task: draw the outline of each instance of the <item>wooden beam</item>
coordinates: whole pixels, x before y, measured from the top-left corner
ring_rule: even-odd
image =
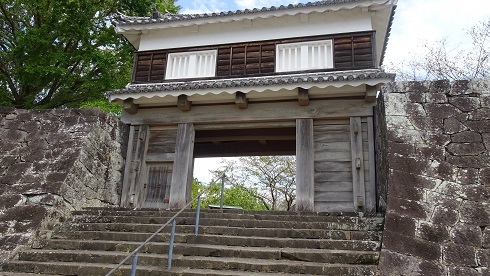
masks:
[[[130,98],[123,101],[123,110],[130,114],[136,114],[138,111],[139,105],[135,104],[134,103],[132,98]]]
[[[178,98],[177,105],[180,110],[186,112],[186,111],[190,111],[192,105],[190,101],[188,101],[187,95],[179,95]]]
[[[267,140],[259,140],[259,143],[262,145],[267,145]]]
[[[332,119],[347,118],[354,116],[367,117],[373,115],[373,109],[371,104],[366,104],[363,98],[355,100],[311,100],[309,106],[298,108],[298,102],[256,103],[243,110],[237,111],[235,104],[225,105],[201,106],[194,106],[191,112],[181,112],[172,107],[164,108],[141,108],[136,115],[130,115],[125,112],[122,113],[122,121],[127,124],[138,125],[145,124],[172,125],[180,123],[211,124],[221,123],[220,124],[240,122],[241,123],[254,123],[268,121],[283,121],[294,120],[298,118]]]
[[[248,107],[248,99],[246,98],[246,94],[242,92],[236,92],[235,95],[235,103],[239,109],[247,109]]]
[[[314,152],[313,129],[313,119],[297,119],[296,122],[296,210],[299,212],[314,212]]]
[[[350,120],[351,159],[352,167],[353,191],[353,204],[356,211],[364,211],[366,206],[366,200],[364,172],[364,161],[362,144],[362,140],[361,117],[351,117]]]
[[[368,103],[374,103],[376,101],[376,97],[377,93],[378,90],[376,86],[371,86],[367,85],[366,88],[365,101]]]
[[[309,100],[308,89],[306,89],[298,87],[297,89],[298,91],[298,102],[300,106],[308,106],[310,102]]]
[[[141,125],[139,128],[138,134],[137,151],[136,149],[135,159],[137,163],[136,166],[137,170],[135,173],[135,183],[134,188],[130,189],[134,195],[134,199],[133,203],[136,208],[141,208],[142,203],[143,205],[144,197],[145,187],[147,183],[147,175],[146,156],[149,142],[150,132],[148,125]]]
[[[367,212],[376,213],[376,188],[375,155],[375,151],[374,124],[372,116],[367,118],[368,128],[368,146],[369,158],[368,162],[369,170],[369,188],[370,194],[367,200],[366,204]]]
[[[130,197],[130,192],[131,180],[130,178],[132,174],[131,172],[133,167],[133,157],[134,159],[133,152],[134,144],[133,142],[135,134],[135,126],[130,126],[130,127],[127,150],[126,155],[125,162],[125,166],[123,178],[123,186],[121,194],[121,198],[120,207],[124,207],[127,208],[131,207],[129,199]]]
[[[180,209],[184,207],[187,199],[189,182],[192,181],[192,174],[194,154],[194,143],[195,133],[193,124],[188,123],[186,124],[179,124],[178,127],[176,141],[175,156],[173,168],[172,180],[170,190],[170,196],[169,209]]]

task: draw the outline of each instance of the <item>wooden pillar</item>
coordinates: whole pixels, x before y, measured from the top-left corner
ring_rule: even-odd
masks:
[[[125,161],[125,166],[123,178],[123,186],[121,194],[121,198],[120,207],[130,207],[129,196],[130,196],[131,180],[131,175],[132,175],[131,171],[133,167],[133,160],[134,158],[133,153],[133,149],[135,130],[135,126],[130,126],[129,138],[128,139],[127,151]]]
[[[360,211],[364,211],[366,205],[364,167],[363,153],[362,142],[362,138],[361,117],[350,117],[350,129],[351,147],[352,165],[353,187],[353,203],[355,210]]]
[[[298,212],[310,212],[314,211],[314,153],[313,130],[313,119],[297,119],[296,122],[296,197],[296,208]]]
[[[137,147],[135,157],[137,172],[135,172],[135,180],[134,185],[131,185],[130,191],[130,195],[134,195],[133,204],[136,208],[140,208],[142,203],[142,199],[147,180],[146,154],[148,147],[150,132],[148,125],[142,125],[139,127]]]
[[[170,196],[169,209],[178,209],[183,208],[186,204],[186,199],[188,196],[188,188],[192,182],[193,154],[195,133],[193,123],[188,123],[184,124],[179,124],[177,132],[175,154],[172,179],[170,190]]]

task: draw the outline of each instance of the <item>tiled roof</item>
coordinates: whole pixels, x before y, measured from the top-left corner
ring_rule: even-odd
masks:
[[[368,2],[365,0],[327,0],[325,1],[319,1],[295,4],[268,7],[241,10],[222,12],[218,12],[198,14],[165,14],[159,18],[145,17],[133,17],[121,15],[116,19],[114,23],[121,26],[128,25],[149,24],[166,22],[183,21],[196,19],[221,17],[245,14],[249,14],[283,10],[290,10],[311,7],[315,7],[330,6],[339,4],[361,2]]]
[[[123,89],[105,92],[107,96],[130,94],[146,93],[150,92],[181,91],[185,94],[185,91],[212,89],[221,89],[245,87],[262,87],[261,91],[268,86],[291,84],[310,83],[330,83],[356,81],[366,81],[376,79],[394,79],[396,75],[387,73],[379,69],[369,69],[365,70],[345,71],[296,74],[244,78],[224,79],[202,80],[179,82],[160,83],[150,84],[131,84]]]

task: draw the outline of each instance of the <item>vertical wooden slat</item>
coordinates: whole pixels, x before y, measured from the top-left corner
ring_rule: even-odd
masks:
[[[133,163],[133,143],[135,132],[135,128],[134,126],[130,126],[127,151],[126,156],[124,173],[123,180],[123,186],[121,194],[121,199],[120,206],[123,207],[130,207],[129,204],[129,197],[131,181],[131,171]]]
[[[368,153],[369,159],[369,186],[370,194],[367,200],[366,204],[367,212],[372,212],[373,214],[376,210],[376,186],[375,163],[375,156],[374,133],[374,128],[373,117],[367,117],[368,129],[368,149],[369,155]]]
[[[310,212],[314,211],[314,152],[313,129],[313,119],[297,119],[296,123],[296,199],[297,211],[301,212],[305,211]]]
[[[365,194],[364,171],[362,141],[361,117],[350,117],[350,127],[351,147],[352,165],[353,187],[353,200],[354,208],[364,210],[366,202]]]
[[[142,207],[141,206],[141,201],[142,193],[143,189],[147,182],[146,154],[147,152],[149,138],[150,134],[148,125],[141,125],[139,129],[138,137],[139,141],[139,145],[137,147],[136,157],[137,163],[137,171],[135,184],[134,191],[134,206],[138,208]]]
[[[192,179],[193,155],[195,131],[192,123],[188,123],[184,124],[179,124],[177,133],[175,155],[172,182],[170,189],[170,200],[169,207],[172,209],[178,209],[183,208],[186,204],[187,191],[189,183]]]

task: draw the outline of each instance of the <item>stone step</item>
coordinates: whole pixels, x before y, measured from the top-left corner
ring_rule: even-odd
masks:
[[[305,239],[275,238],[277,239],[254,237],[227,236],[219,235],[204,235],[198,236],[182,234],[176,234],[174,242],[177,243],[221,245],[228,246],[259,247],[291,248],[318,249],[345,250],[368,251],[375,251],[380,249],[380,242],[376,241],[349,240]],[[139,246],[142,242],[128,241],[96,240],[80,240],[50,239],[42,248],[46,249],[85,250],[124,251],[130,251]],[[164,241],[168,241],[168,237],[163,237],[163,240],[154,240],[146,245],[144,252],[157,253],[166,253]]]
[[[350,216],[315,215],[309,213],[303,216],[296,213],[279,215],[277,214],[252,213],[242,214],[229,213],[211,212],[202,211],[200,215],[201,218],[218,219],[246,219],[265,220],[286,221],[319,222],[357,223],[361,221],[370,220],[382,221],[383,217],[373,216],[368,217]],[[76,212],[75,221],[86,222],[97,222],[112,221],[114,217],[129,217],[127,218],[136,217],[139,219],[148,221],[156,218],[160,219],[158,223],[163,223],[160,221],[168,221],[176,213],[169,211],[101,211],[93,213]],[[185,211],[178,215],[180,217],[193,218],[197,215],[194,210],[192,211]]]
[[[199,220],[199,226],[220,226],[233,227],[256,228],[275,228],[298,229],[314,229],[337,230],[350,230],[373,231],[377,231],[381,229],[383,225],[382,222],[377,219],[369,219],[355,223],[339,222],[312,222],[290,221],[260,220],[224,219],[209,219],[203,218]],[[83,225],[89,223],[110,223],[133,224],[138,224],[142,225],[153,224],[162,225],[169,221],[166,219],[143,217],[106,217],[101,219],[98,221],[92,221],[75,223],[74,226],[79,225]],[[195,225],[195,218],[189,218],[183,217],[177,219],[177,225]],[[75,228],[73,229],[83,230],[83,228]]]
[[[309,262],[326,263],[363,264],[377,264],[379,257],[379,252],[367,251],[339,250],[317,249],[281,248],[263,247],[251,247],[231,246],[200,244],[185,244],[179,243],[174,245],[174,255],[191,256],[241,258],[263,259],[278,260],[289,260]],[[136,245],[126,245],[126,251],[99,251],[107,248],[100,248],[89,250],[72,249],[54,250],[50,249],[38,250],[25,250],[19,254],[19,259],[27,261],[62,261],[116,263],[123,259],[126,255],[136,248]],[[145,258],[142,257],[141,263],[147,265],[158,265],[162,263],[160,259],[165,257],[168,250],[168,244],[161,244],[155,245],[154,242],[140,251],[147,253]],[[151,255],[151,262],[145,262]],[[123,249],[125,248],[117,245],[115,248]]]
[[[264,271],[260,272],[245,270],[240,271],[236,270],[222,270],[195,268],[186,268],[172,267],[171,271],[163,267],[138,266],[137,276],[172,276],[176,275],[187,276],[216,276],[220,275],[237,276],[245,276],[280,275],[289,276],[301,274],[312,275],[325,275],[336,276],[340,275],[359,276],[375,276],[379,275],[376,266],[367,266],[345,265],[327,264],[319,266],[301,267],[291,268],[290,261],[280,263],[273,265],[268,265],[267,263],[249,262],[241,260],[234,260],[227,263],[222,262],[223,266],[234,267],[249,267],[253,269],[259,268],[260,266],[268,268],[268,273]],[[110,271],[114,266],[113,264],[99,264],[87,263],[65,262],[52,262],[48,263],[42,262],[12,261],[4,266],[5,270],[16,271],[23,274],[13,274],[16,275],[25,275],[25,273],[32,273],[45,275],[49,274],[58,275],[81,275],[88,276],[103,275]],[[130,269],[130,265],[123,265],[114,275],[129,275]],[[283,267],[296,272],[285,273],[276,271],[276,269]],[[321,273],[311,273],[313,271]]]
[[[304,229],[257,228],[215,227],[210,226],[208,227],[199,227],[198,232],[201,235],[205,234],[234,236],[253,237],[284,238],[321,239],[350,240],[363,240],[380,241],[381,237],[381,233],[376,231],[354,231],[332,230]],[[138,241],[145,241],[154,231],[143,232],[133,231],[117,231],[120,230],[128,230],[125,224],[122,229],[113,224],[103,225],[90,224],[86,227],[84,227],[85,231],[74,231],[64,234],[64,238],[88,240],[86,239],[103,240],[115,240]],[[194,226],[176,226],[176,233],[186,234],[194,233]],[[167,227],[156,237],[156,241],[165,241],[171,227]]]

